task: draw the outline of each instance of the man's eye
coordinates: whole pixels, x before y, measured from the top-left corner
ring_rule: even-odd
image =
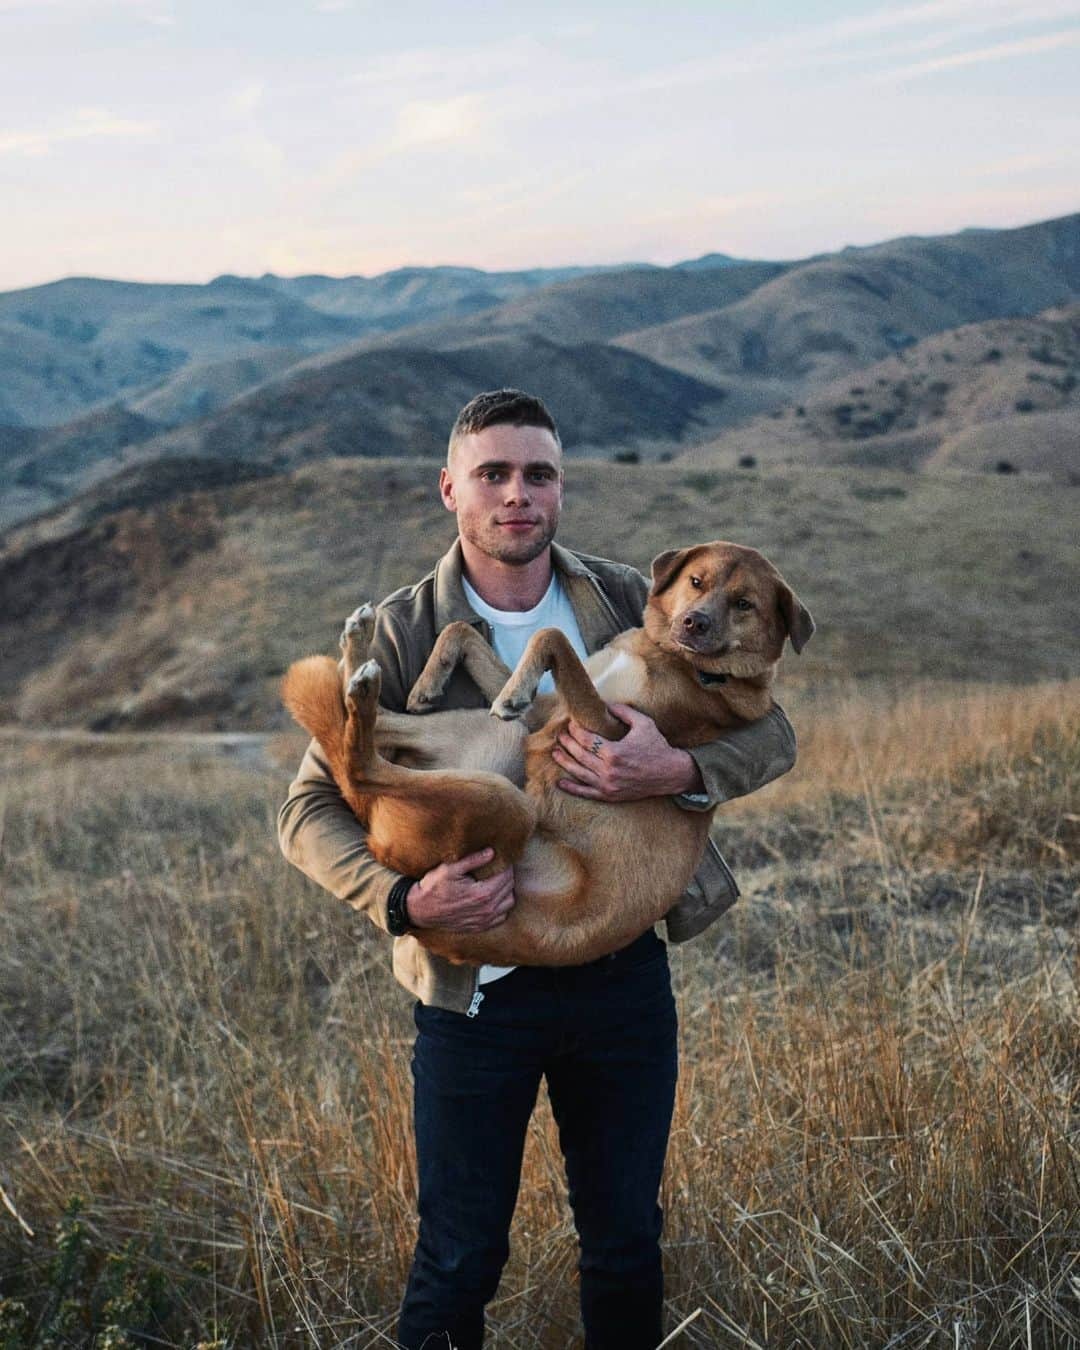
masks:
[[[483,480],[487,482],[495,482],[500,479],[501,475],[498,470],[487,470],[482,476]]]

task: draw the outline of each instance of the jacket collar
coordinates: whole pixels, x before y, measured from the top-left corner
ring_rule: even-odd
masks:
[[[586,649],[592,653],[623,629],[595,574],[574,554],[553,541],[551,548],[553,568],[559,576],[576,617]],[[434,616],[436,633],[455,621],[463,621],[475,626],[483,622],[468,603],[462,583],[463,560],[460,539],[456,539],[451,547],[436,564],[434,571]]]

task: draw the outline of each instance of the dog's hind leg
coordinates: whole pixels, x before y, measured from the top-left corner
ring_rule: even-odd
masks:
[[[381,682],[381,669],[376,661],[368,660],[351,674],[345,689],[346,723],[342,740],[350,778],[358,782],[375,783],[382,775],[380,771],[394,767],[380,755],[376,747],[375,728]]]
[[[627,732],[627,726],[611,714],[576,652],[560,629],[542,629],[531,638],[514,672],[494,702],[491,711],[492,715],[508,721],[523,717],[532,705],[540,679],[548,671],[552,671],[557,692],[570,716],[589,731],[611,739],[620,739]]]
[[[447,626],[438,636],[427,663],[412,688],[406,706],[409,713],[429,712],[441,702],[448,682],[454,670],[462,664],[489,702],[497,696],[510,675],[510,671],[479,632],[468,623],[457,621]]]
[[[343,656],[344,668],[344,684],[346,688],[353,675],[368,659],[375,626],[375,611],[369,603],[365,603],[356,609],[347,620],[340,636],[339,643]]]

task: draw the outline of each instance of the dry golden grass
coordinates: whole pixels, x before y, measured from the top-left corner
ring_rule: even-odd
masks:
[[[814,800],[825,792],[876,791],[918,781],[935,784],[946,782],[973,760],[997,754],[999,764],[1029,754],[1036,738],[1066,736],[1074,724],[1080,697],[1080,679],[1021,685],[908,682],[900,686],[882,682],[796,687],[789,695],[781,688],[779,698],[798,727],[798,770],[728,809],[757,812]]]
[[[726,813],[720,830],[746,893],[729,918],[672,956],[682,1020],[683,1071],[665,1185],[669,1320],[682,1346],[876,1347],[1072,1346],[1080,1343],[1080,1177],[1077,1126],[1080,1030],[1075,938],[1080,704],[1076,683],[1036,689],[849,693],[794,710],[803,741],[799,776],[765,807]],[[7,750],[0,880],[0,1345],[104,1345],[387,1346],[412,1241],[408,1001],[390,978],[384,940],[285,867],[273,844],[273,814],[286,776],[158,745],[151,752],[83,753],[61,745]],[[575,1344],[574,1246],[554,1129],[545,1107],[533,1119],[510,1264],[490,1316],[494,1346],[561,1347]],[[61,1220],[74,1194],[84,1209]]]

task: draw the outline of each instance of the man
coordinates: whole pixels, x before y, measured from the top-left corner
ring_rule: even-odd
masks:
[[[421,878],[401,878],[370,857],[362,830],[340,796],[317,745],[312,742],[279,816],[279,835],[284,855],[320,884],[394,934],[394,974],[415,995],[414,1110],[419,1186],[419,1237],[400,1317],[398,1340],[410,1350],[445,1345],[474,1350],[483,1340],[484,1313],[505,1262],[527,1126],[542,1076],[557,1120],[580,1247],[581,1304],[588,1350],[652,1350],[662,1338],[661,1216],[657,1199],[674,1098],[677,1031],[664,943],[651,931],[618,953],[585,966],[556,969],[459,967],[430,956],[412,934],[429,926],[476,932],[502,923],[514,902],[512,868],[480,882],[470,876],[489,851],[438,866]],[[459,539],[425,579],[390,596],[378,608],[373,654],[382,666],[382,703],[400,711],[442,628],[460,618],[477,626],[511,668],[534,630],[557,625],[584,657],[641,620],[649,583],[633,568],[565,550],[553,542],[564,495],[561,447],[555,424],[541,401],[515,390],[499,390],[473,398],[456,419],[439,485],[445,507],[456,514]],[[687,810],[701,810],[756,789],[794,763],[794,733],[781,710],[691,752],[671,747],[650,718],[625,705],[612,706],[629,731],[618,741],[602,740],[572,722],[554,755],[564,772],[562,790],[608,803],[669,794]],[[722,859],[711,845],[696,879],[664,921],[669,941],[691,938],[734,902],[738,891]],[[459,669],[447,688],[446,707],[485,707],[477,686]]]

